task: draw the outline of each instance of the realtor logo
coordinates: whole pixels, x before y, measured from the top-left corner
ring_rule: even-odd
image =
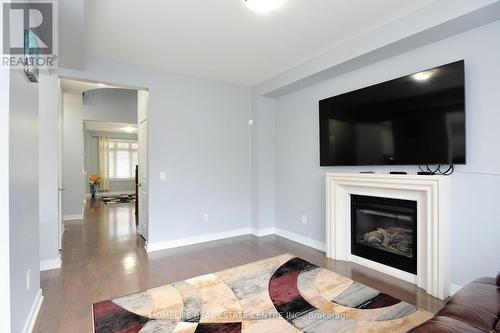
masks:
[[[16,55],[25,54],[27,46],[35,53],[41,55],[46,55],[53,54],[53,2],[10,2],[8,3],[3,3],[3,54]]]
[[[24,70],[29,79],[34,82],[38,82],[39,69],[53,69],[57,67],[57,4],[56,0],[27,0],[23,1],[15,0],[0,0],[2,4],[1,8],[2,28],[1,38],[2,51],[1,67],[16,67]]]

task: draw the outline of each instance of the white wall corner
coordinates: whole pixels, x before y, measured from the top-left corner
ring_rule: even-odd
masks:
[[[57,258],[49,259],[40,261],[40,271],[44,271],[61,268],[61,261],[60,254]]]
[[[43,301],[42,289],[40,289],[37,294],[31,308],[29,313],[23,329],[23,333],[32,333],[33,330]]]
[[[257,237],[262,237],[275,234],[275,228],[268,228],[262,229],[252,228],[251,234]]]

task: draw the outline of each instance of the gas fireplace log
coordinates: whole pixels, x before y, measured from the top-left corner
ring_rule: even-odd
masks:
[[[365,233],[363,240],[375,246],[381,247],[389,249],[390,248],[403,252],[408,252],[411,250],[412,238],[410,232],[404,229],[398,228],[393,228],[387,229],[381,228],[377,228],[377,230]]]

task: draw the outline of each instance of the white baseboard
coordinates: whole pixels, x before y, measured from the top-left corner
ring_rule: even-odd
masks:
[[[251,234],[258,237],[262,237],[275,234],[282,237],[323,252],[326,250],[326,244],[321,242],[277,228],[256,229],[254,228],[243,228],[225,232],[215,233],[167,241],[152,243],[145,242],[145,248],[148,253],[185,246],[223,239]]]
[[[450,296],[453,296],[456,292],[462,288],[462,286],[455,284],[451,283],[453,284],[450,284]]]
[[[63,221],[78,220],[80,220],[84,218],[84,213],[85,207],[82,207],[82,209],[81,214],[71,215],[63,215]]]
[[[214,233],[203,235],[185,238],[167,241],[162,242],[150,243],[146,242],[145,247],[148,253],[184,246],[191,245],[228,238],[251,234],[251,228],[243,228],[225,232]]]
[[[122,195],[126,195],[135,194],[135,191],[115,191],[113,192],[98,192],[96,193],[96,197],[99,198],[103,196],[111,196]],[[86,196],[86,197],[88,200],[91,196],[91,194],[87,193]]]
[[[64,215],[63,218],[64,221],[77,220],[79,220],[83,219],[83,212],[82,214],[70,215]]]
[[[22,332],[25,333],[32,333],[43,301],[42,289],[40,289],[37,294],[30,311]]]
[[[275,228],[275,234],[282,237],[293,241],[309,247],[313,248],[322,252],[326,252],[326,243],[321,242],[316,240],[299,235],[294,233],[277,228]]]
[[[48,270],[57,269],[61,268],[61,260],[60,256],[57,258],[45,260],[40,261],[40,271],[44,271]]]

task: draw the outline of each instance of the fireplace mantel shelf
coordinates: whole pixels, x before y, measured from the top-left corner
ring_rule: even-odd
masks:
[[[450,178],[445,176],[396,175],[379,174],[330,173],[326,174],[326,214],[327,256],[334,259],[354,262],[380,271],[416,284],[432,295],[441,299],[445,299],[449,296],[450,278],[450,243],[451,187]],[[358,195],[416,201],[417,205],[417,274],[411,274],[380,263],[352,255],[351,250],[351,206],[350,201],[351,195]]]

